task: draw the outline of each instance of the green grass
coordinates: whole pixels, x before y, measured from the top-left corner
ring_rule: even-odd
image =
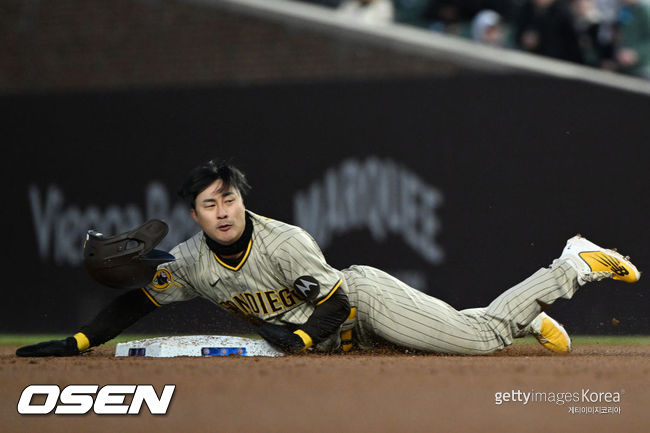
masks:
[[[0,334],[0,346],[18,346],[34,344],[45,341],[56,339],[64,339],[71,335],[57,334]],[[126,335],[121,335],[107,342],[106,345],[113,346],[119,343],[149,338],[162,337],[166,335],[142,335],[136,334],[130,335],[124,334]],[[256,335],[235,335],[237,336],[251,338],[260,338]]]
[[[580,335],[576,336],[572,336],[573,345],[591,344],[610,345],[650,345],[650,335],[607,336]],[[69,335],[57,334],[24,335],[18,334],[0,334],[0,346],[16,346],[27,345],[49,340],[66,338]],[[121,342],[158,337],[163,335],[121,335],[105,344],[111,346]],[[533,337],[524,337],[526,338],[516,339],[514,343],[516,345],[538,344]],[[253,338],[258,338],[260,337],[249,335],[244,335],[244,337]]]
[[[27,345],[55,339],[65,339],[70,335],[56,334],[26,335],[14,334],[4,334],[0,336],[0,346]],[[116,345],[117,343],[148,338],[160,337],[162,335],[121,335],[105,344],[110,345]]]

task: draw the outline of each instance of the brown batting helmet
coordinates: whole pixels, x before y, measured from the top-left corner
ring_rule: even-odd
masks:
[[[168,234],[168,225],[162,221],[153,219],[131,231],[121,234],[108,237],[94,230],[88,230],[84,247],[84,266],[91,276],[97,281],[104,285],[114,288],[140,288],[150,283],[156,271],[158,265],[175,260],[174,256],[164,251],[153,249]]]

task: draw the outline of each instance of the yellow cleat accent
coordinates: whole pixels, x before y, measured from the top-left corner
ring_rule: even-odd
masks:
[[[599,281],[606,278],[610,278],[629,283],[636,283],[640,278],[641,274],[636,267],[630,260],[629,257],[625,257],[614,250],[600,247],[582,236],[578,235],[568,240],[560,258],[568,261],[574,268],[577,272],[579,285],[583,285],[588,282]]]
[[[551,351],[558,353],[566,353],[571,351],[571,340],[568,334],[562,325],[545,313],[540,313],[531,323],[529,328],[531,333],[538,341],[542,346]]]
[[[611,278],[629,283],[636,283],[639,279],[639,273],[635,266],[628,260],[612,250],[604,250],[602,251],[582,252],[578,254],[587,264],[593,272],[599,272],[612,273]]]

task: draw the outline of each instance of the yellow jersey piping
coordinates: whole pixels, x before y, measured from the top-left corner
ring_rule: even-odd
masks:
[[[320,305],[326,301],[337,291],[340,286],[342,282],[340,279],[327,296],[316,304],[317,306]]]
[[[141,288],[144,293],[155,306],[160,307],[161,307],[161,305],[155,301],[153,297],[149,294],[145,288]]]
[[[251,239],[248,244],[247,249],[244,255],[238,265],[234,267],[229,265],[221,260],[216,253],[212,252],[215,258],[218,262],[220,264],[224,267],[231,270],[236,271],[238,271],[243,265],[247,259],[249,255],[252,248],[252,239]]]

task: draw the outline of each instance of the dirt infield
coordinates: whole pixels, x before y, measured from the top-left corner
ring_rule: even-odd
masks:
[[[67,359],[20,359],[13,355],[15,347],[0,347],[0,415],[2,432],[137,432],[358,432],[509,431],[635,432],[648,431],[650,424],[650,346],[610,346],[590,345],[578,347],[569,356],[553,355],[537,345],[512,347],[491,356],[469,357],[404,354],[395,352],[355,353],[344,355],[306,355],[274,359],[229,357],[157,359],[143,358],[113,358],[113,347],[102,348],[82,357]],[[16,407],[21,391],[29,384],[128,384],[154,384],[159,393],[164,384],[177,384],[167,416],[152,416],[145,407],[140,415],[123,416],[109,415],[18,415]],[[550,401],[551,394],[570,393],[581,398],[585,389],[588,400],[599,392],[620,393],[620,402],[583,402],[559,404]],[[514,393],[515,397],[531,392],[530,402],[506,402],[496,405],[496,393]],[[572,407],[579,411],[620,409],[620,413],[570,413]]]

